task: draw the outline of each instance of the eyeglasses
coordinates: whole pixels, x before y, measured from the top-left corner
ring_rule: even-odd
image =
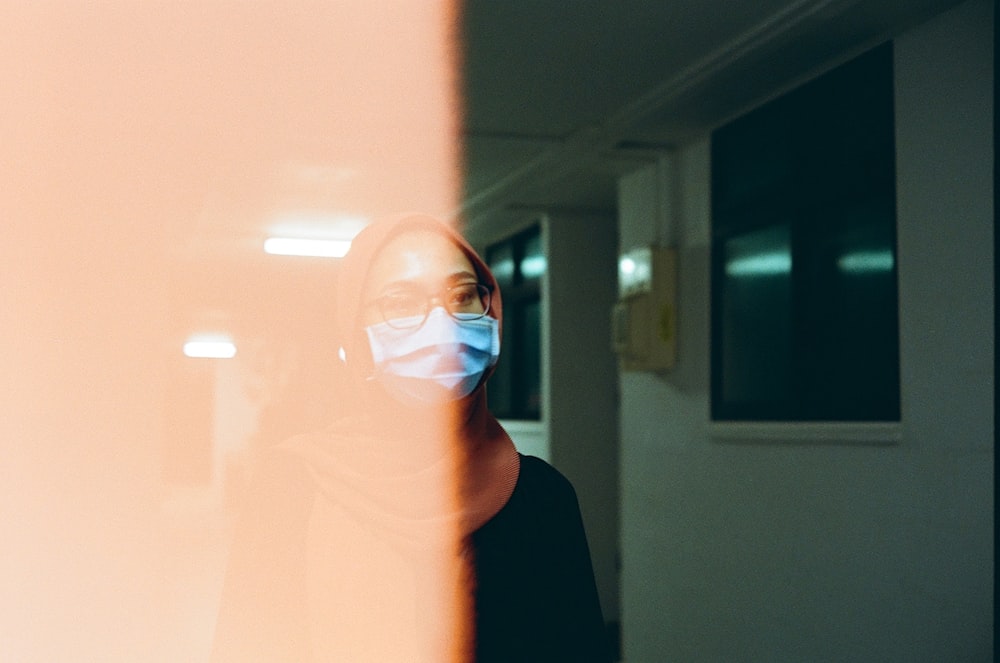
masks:
[[[491,291],[488,286],[476,283],[465,283],[451,286],[433,295],[414,289],[397,289],[384,294],[375,300],[384,321],[391,327],[398,329],[418,328],[423,325],[435,301],[438,301],[453,318],[461,320],[475,320],[483,317],[489,312],[491,301]]]

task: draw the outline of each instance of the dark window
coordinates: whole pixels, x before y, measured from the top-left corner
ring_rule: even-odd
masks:
[[[712,138],[712,415],[714,420],[863,421],[895,421],[899,419],[899,366],[895,222],[895,164],[891,43],[877,48],[717,130]]]
[[[541,416],[541,280],[546,268],[539,227],[535,226],[509,239],[491,246],[486,253],[486,259],[499,284],[502,293],[504,326],[501,356],[496,370],[487,387],[489,406],[496,417],[512,419],[539,420]]]

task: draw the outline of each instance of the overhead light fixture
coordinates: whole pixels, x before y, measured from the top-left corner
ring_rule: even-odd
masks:
[[[224,359],[233,358],[237,351],[235,344],[230,337],[223,335],[207,335],[192,335],[184,344],[183,349],[185,356],[195,358],[220,358]]]
[[[643,292],[648,290],[648,285],[651,279],[652,273],[653,252],[651,246],[633,248],[620,256],[618,264],[618,279],[620,295],[624,295],[639,291]]]
[[[339,258],[345,256],[351,245],[351,241],[356,234],[367,225],[367,220],[359,217],[346,215],[302,212],[284,215],[268,228],[268,236],[263,244],[265,252],[272,255],[305,256],[331,258]]]
[[[351,245],[351,240],[293,238],[289,237],[268,237],[264,243],[264,249],[267,254],[278,255],[324,257],[339,258],[345,256]]]

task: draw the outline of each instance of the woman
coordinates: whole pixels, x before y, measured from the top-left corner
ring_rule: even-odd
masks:
[[[486,406],[485,383],[499,355],[503,303],[494,277],[469,245],[449,227],[426,216],[409,216],[372,224],[356,237],[338,275],[338,337],[350,379],[350,416],[321,433],[298,437],[273,448],[260,467],[247,510],[235,536],[213,652],[216,661],[606,661],[602,616],[576,496],[568,481],[541,459],[521,456]]]

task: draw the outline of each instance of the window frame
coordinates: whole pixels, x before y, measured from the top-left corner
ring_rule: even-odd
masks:
[[[896,241],[895,159],[892,44],[887,42],[712,132],[711,367],[711,393],[710,416],[712,423],[750,422],[765,423],[849,423],[894,424],[901,418],[897,252]],[[851,217],[847,211],[875,200],[888,204],[889,246],[892,254],[891,279],[891,312],[884,313],[893,341],[884,341],[889,353],[883,377],[893,392],[866,413],[847,396],[832,406],[816,394],[818,378],[805,375],[816,355],[809,355],[811,342],[820,334],[809,316],[810,298],[824,287],[835,288],[808,272],[819,246],[835,232],[816,222],[821,216],[841,213],[840,224]],[[726,273],[728,243],[757,231],[787,226],[790,264],[788,268],[789,305],[788,394],[783,400],[737,400],[726,394],[733,377],[726,373],[726,347],[738,333],[726,327],[726,287],[736,281]],[[848,119],[873,123],[877,141],[858,140]],[[872,92],[877,103],[868,118],[864,104],[843,92],[857,83],[860,97]],[[741,157],[748,165],[742,182],[737,175]],[[862,115],[842,119],[831,108]],[[868,75],[879,77],[870,90],[865,87]],[[726,142],[744,147],[725,154]],[[874,438],[885,439],[886,433],[880,428]],[[763,167],[753,171],[758,156]]]

